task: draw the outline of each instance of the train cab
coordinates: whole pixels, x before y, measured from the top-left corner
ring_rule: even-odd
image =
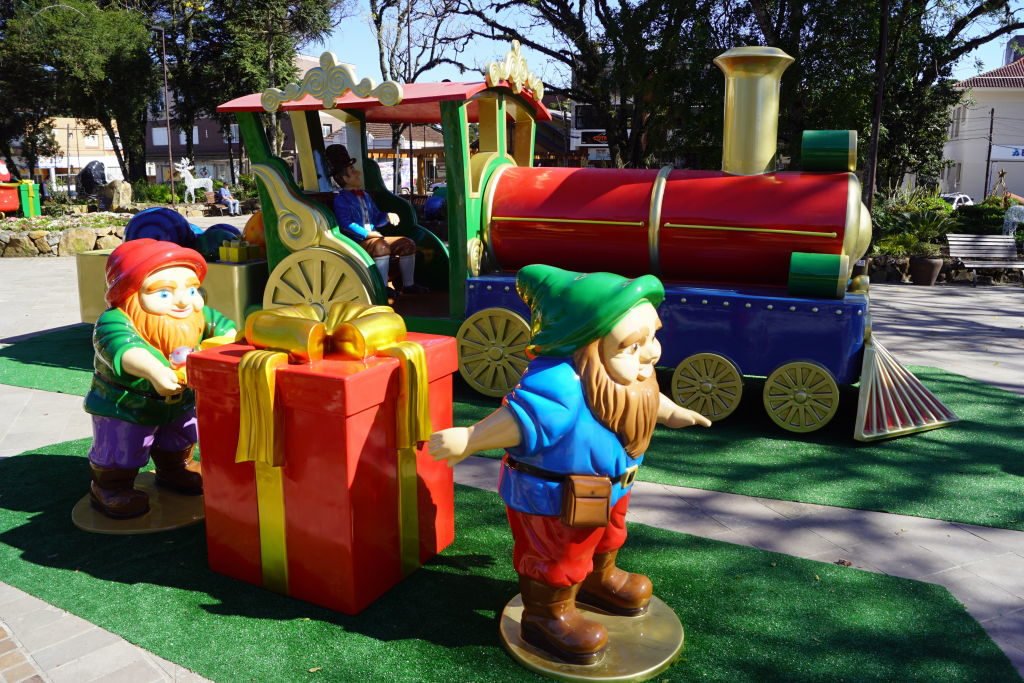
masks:
[[[551,118],[541,101],[544,86],[530,76],[516,46],[508,58],[491,66],[484,81],[398,84],[390,81],[378,85],[367,79],[358,80],[351,66],[338,62],[332,53],[323,53],[319,66],[306,74],[301,82],[232,100],[219,106],[217,111],[235,115],[258,182],[266,238],[269,278],[261,304],[267,308],[306,302],[326,310],[336,301],[387,303],[386,283],[363,248],[341,232],[331,206],[334,191],[325,155],[326,145],[318,119],[322,111],[346,124],[346,146],[364,176],[367,191],[382,211],[399,215],[399,224],[381,232],[411,238],[417,247],[415,281],[429,290],[425,295],[399,296],[393,305],[413,330],[454,334],[465,316],[466,277],[478,269],[482,254],[479,224],[484,191],[491,176],[501,167],[532,165],[536,121]],[[386,188],[377,163],[368,157],[367,123],[439,124],[444,128],[448,207],[448,242],[422,226],[412,205]],[[296,137],[297,173],[271,151],[261,116],[272,113],[289,117]],[[479,124],[478,150],[470,153],[470,123]]]

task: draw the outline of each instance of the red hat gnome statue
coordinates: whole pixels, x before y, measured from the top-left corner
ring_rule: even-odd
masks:
[[[234,323],[206,305],[198,289],[208,270],[201,254],[170,242],[140,239],[123,243],[112,252],[106,264],[107,302],[111,307],[100,316],[94,328],[95,370],[91,389],[85,400],[85,410],[92,415],[94,440],[88,457],[93,479],[90,489],[90,505],[109,518],[125,519],[144,515],[149,509],[148,494],[133,487],[138,472],[152,458],[156,466],[156,486],[195,496],[203,492],[199,466],[191,458],[197,435],[193,392],[185,386],[184,358],[206,338],[234,333]]]
[[[434,456],[453,465],[473,453],[494,448],[506,448],[499,485],[514,539],[514,565],[519,576],[523,607],[520,631],[522,640],[562,662],[585,666],[599,661],[608,644],[608,629],[576,608],[578,604],[626,619],[644,616],[653,596],[649,578],[617,568],[617,555],[626,538],[625,517],[633,481],[657,422],[673,428],[711,424],[704,416],[679,406],[660,393],[654,371],[662,351],[655,335],[661,324],[656,309],[665,296],[660,280],[650,275],[631,280],[609,273],[581,274],[543,265],[530,265],[518,272],[517,290],[532,312],[532,340],[527,352],[534,357],[521,380],[496,411],[472,427],[447,429],[432,435],[429,448]]]

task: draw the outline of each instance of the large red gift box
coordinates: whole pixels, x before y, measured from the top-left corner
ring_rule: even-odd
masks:
[[[241,359],[253,346],[231,344],[194,353],[189,358],[189,382],[196,390],[205,499],[209,566],[215,571],[351,615],[364,609],[403,578],[402,542],[418,534],[419,564],[426,561],[454,541],[453,475],[446,463],[433,461],[424,445],[415,452],[415,481],[409,468],[399,470],[396,440],[396,406],[401,386],[398,359],[376,355],[364,360],[346,360],[336,357],[277,368],[274,416],[284,460],[278,476],[283,493],[283,520],[264,517],[263,526],[283,526],[276,537],[261,530],[256,462],[236,462],[240,408],[238,369]],[[452,426],[452,375],[457,368],[456,343],[451,337],[409,333],[407,339],[422,345],[426,355],[430,419],[434,431]],[[405,486],[415,487],[417,528],[404,530],[399,508],[399,471],[405,471]],[[280,576],[267,576],[268,553]]]

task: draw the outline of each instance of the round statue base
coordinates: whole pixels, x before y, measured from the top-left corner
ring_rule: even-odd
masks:
[[[675,612],[657,597],[652,598],[647,614],[639,617],[614,616],[578,605],[587,617],[604,625],[608,632],[608,646],[601,660],[591,665],[575,665],[559,661],[549,654],[523,641],[520,635],[520,622],[523,610],[521,595],[516,595],[504,608],[500,622],[500,633],[503,644],[513,658],[523,666],[539,674],[565,681],[641,681],[652,679],[667,669],[678,657],[683,647],[684,635],[683,627]]]
[[[136,479],[135,488],[149,494],[150,511],[139,517],[128,519],[114,519],[106,516],[92,507],[88,493],[72,509],[72,520],[75,526],[84,531],[95,533],[117,535],[131,535],[153,533],[172,530],[196,524],[204,519],[204,499],[202,495],[190,496],[180,494],[155,486],[155,475],[151,472],[141,472]]]

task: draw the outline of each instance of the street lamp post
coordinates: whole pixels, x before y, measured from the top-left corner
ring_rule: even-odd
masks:
[[[168,172],[170,176],[170,185],[172,204],[176,208],[177,204],[176,199],[174,180],[174,173],[173,156],[171,144],[171,140],[172,136],[171,132],[169,108],[170,104],[169,100],[168,71],[166,53],[165,30],[161,27],[152,27],[152,30],[161,32],[161,50],[163,71],[164,89],[164,105],[165,115],[166,137],[169,163]]]

